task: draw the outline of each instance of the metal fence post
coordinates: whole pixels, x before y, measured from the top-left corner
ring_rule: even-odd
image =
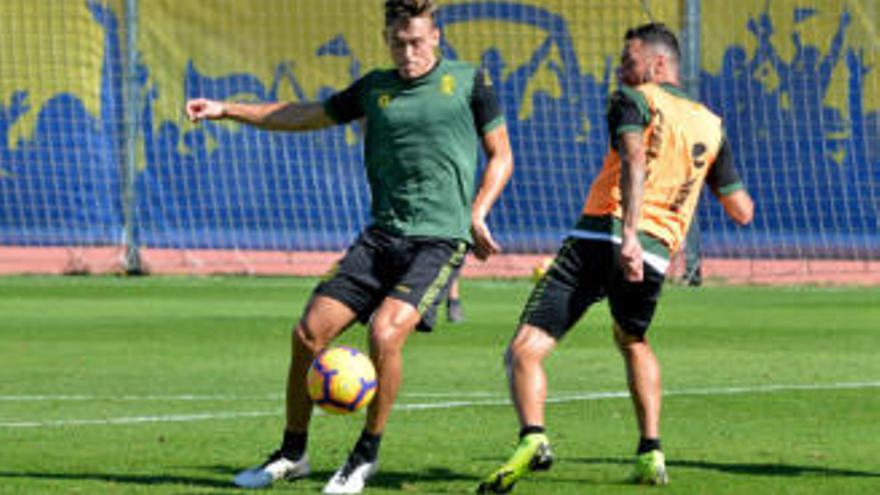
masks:
[[[138,0],[126,0],[124,13],[126,29],[125,83],[124,87],[125,103],[126,154],[123,166],[123,222],[124,269],[127,274],[135,275],[144,273],[140,253],[140,243],[135,212],[137,200],[136,186],[137,170],[137,144],[140,115],[140,87],[137,79],[138,63],[138,46],[137,42],[139,17],[138,12]]]
[[[684,0],[682,30],[681,38],[682,44],[682,74],[685,91],[695,100],[699,100],[700,94],[699,90],[701,66],[701,0]],[[681,280],[688,285],[697,286],[702,285],[701,252],[701,238],[699,224],[696,213],[686,237],[684,252],[685,269]]]

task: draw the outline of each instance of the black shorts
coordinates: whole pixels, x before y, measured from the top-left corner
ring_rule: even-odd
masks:
[[[641,338],[645,335],[653,317],[664,280],[664,274],[645,263],[643,281],[634,283],[625,280],[619,261],[620,246],[609,241],[569,238],[563,244],[547,273],[535,286],[523,311],[520,321],[543,329],[558,340],[562,338],[577,322],[591,305],[607,297],[614,320],[628,334]]]
[[[315,290],[315,294],[329,297],[341,302],[353,310],[361,323],[367,323],[372,314],[387,296],[409,303],[424,317],[417,328],[423,331],[431,331],[435,319],[432,312],[447,295],[450,284],[462,266],[468,247],[465,241],[432,237],[408,237],[390,233],[377,227],[368,227],[358,238]]]

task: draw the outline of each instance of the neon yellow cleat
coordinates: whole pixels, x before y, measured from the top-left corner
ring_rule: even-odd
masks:
[[[504,465],[485,478],[480,484],[477,490],[477,494],[498,493],[507,493],[511,491],[518,480],[530,471],[542,471],[550,469],[554,459],[547,436],[541,433],[527,435],[521,439],[513,454]]]
[[[665,455],[659,450],[653,450],[638,456],[630,479],[631,483],[651,485],[665,485],[669,482],[665,464]]]

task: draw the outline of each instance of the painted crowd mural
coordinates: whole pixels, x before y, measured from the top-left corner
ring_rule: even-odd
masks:
[[[122,0],[41,1],[4,3],[0,27],[21,42],[2,48],[0,92],[0,245],[118,245],[126,224],[126,174],[132,173],[132,223],[135,241],[145,247],[334,250],[343,248],[367,221],[369,196],[364,179],[360,132],[354,125],[307,134],[272,133],[226,123],[189,124],[182,116],[183,101],[195,96],[246,101],[321,101],[375,67],[389,64],[381,36],[381,2],[356,0],[222,1],[143,1],[133,18]],[[725,221],[717,205],[705,200],[696,218],[708,256],[874,256],[880,253],[880,68],[877,64],[877,10],[872,0],[846,2],[746,1],[734,16],[721,0],[704,0],[701,10],[700,73],[693,90],[724,119],[742,176],[756,199],[755,223],[742,230]],[[625,28],[648,20],[643,1],[443,1],[437,17],[444,33],[443,56],[480,63],[490,75],[506,112],[516,163],[514,178],[490,217],[494,231],[509,253],[551,250],[572,224],[607,148],[606,99],[616,87],[614,75]],[[680,30],[678,2],[648,2],[653,16]]]

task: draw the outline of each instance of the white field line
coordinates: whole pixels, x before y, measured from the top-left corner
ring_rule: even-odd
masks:
[[[148,402],[179,401],[183,402],[192,401],[272,401],[283,399],[283,395],[279,394],[256,397],[233,396],[221,395],[196,395],[184,394],[182,395],[153,395],[131,396],[109,396],[87,395],[20,395],[0,396],[0,402],[39,402],[43,401],[52,402],[100,401],[113,402]]]
[[[183,394],[181,395],[142,395],[120,396],[98,395],[16,395],[0,396],[0,402],[82,402],[90,401],[121,402],[151,402],[174,401],[188,402],[209,401],[221,402],[225,401],[232,402],[276,401],[285,399],[283,394],[270,394],[262,396],[201,395]],[[401,394],[402,397],[426,398],[471,397],[493,397],[497,398],[506,397],[506,394],[494,392],[448,392],[424,393],[414,392]]]
[[[28,428],[58,426],[112,425],[121,425],[147,423],[180,422],[186,422],[247,417],[260,417],[279,413],[255,412],[223,412],[219,413],[190,414],[172,415],[128,417],[93,419],[30,421],[8,422],[0,422],[0,428]]]
[[[0,421],[0,428],[25,428],[100,425],[118,425],[171,422],[190,422],[223,419],[276,416],[280,415],[281,411],[252,411],[250,412],[229,412],[107,418],[33,421]],[[788,384],[692,389],[671,390],[664,392],[664,396],[716,396],[801,391],[851,390],[880,388],[880,381],[872,382],[846,382],[826,384]],[[479,400],[465,400],[441,402],[398,404],[394,409],[410,411],[510,405],[509,399],[492,398]],[[630,393],[624,391],[614,392],[570,393],[548,397],[547,403],[560,403],[628,398]],[[14,397],[46,397],[39,400],[50,400],[50,396],[0,396],[0,400],[10,400]],[[65,400],[90,400],[85,396],[57,396]],[[170,401],[172,396],[158,396]],[[204,396],[203,400],[215,400]],[[198,396],[178,396],[182,397],[200,397]],[[231,399],[228,396],[221,400]],[[315,411],[320,414],[320,410]]]

